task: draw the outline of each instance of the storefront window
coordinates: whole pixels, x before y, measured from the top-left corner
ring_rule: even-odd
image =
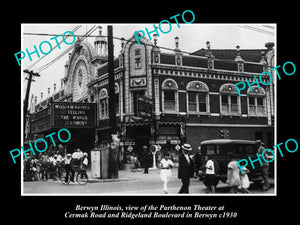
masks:
[[[205,93],[189,92],[188,95],[188,111],[191,112],[206,112],[207,110],[207,103],[206,97],[207,99],[207,94]]]
[[[231,95],[230,98],[230,102],[231,106],[230,104],[231,112],[233,114],[237,114],[238,112],[238,101],[237,96],[233,95]]]
[[[225,84],[220,87],[220,103],[221,113],[223,114],[232,115],[236,115],[241,114],[240,103],[240,98],[237,93],[237,91],[234,85],[232,84]]]
[[[163,82],[162,87],[162,91],[163,89],[162,95],[162,99],[163,111],[170,112],[177,112],[178,110],[178,87],[176,82],[172,79],[167,79]]]
[[[187,84],[187,94],[188,100],[187,98],[188,106],[188,112],[202,113],[206,113],[207,112],[209,107],[208,106],[209,99],[207,98],[209,97],[208,92],[209,91],[207,86],[205,83],[198,81],[193,81]]]
[[[175,111],[176,104],[175,97],[175,91],[171,90],[165,90],[164,93],[164,109],[167,111]]]
[[[251,92],[248,88],[247,96],[248,94],[248,111],[249,115],[258,116],[265,116],[266,114],[266,109],[265,111],[266,106],[265,99],[266,101],[265,94],[265,90],[262,88],[258,88],[257,86],[253,86]]]
[[[189,105],[188,110],[191,112],[196,112],[197,110],[197,103],[196,96],[197,98],[197,93],[193,92],[189,92],[191,93],[188,93],[188,107]]]

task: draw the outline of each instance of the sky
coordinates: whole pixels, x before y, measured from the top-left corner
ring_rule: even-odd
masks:
[[[174,23],[170,32],[166,34],[161,33],[156,44],[159,46],[175,49],[175,44],[174,37],[179,37],[179,50],[192,53],[202,48],[206,48],[206,42],[210,40],[211,49],[234,49],[238,44],[241,49],[264,49],[267,42],[274,42],[276,47],[276,24],[201,24],[197,23],[187,24],[180,24],[180,28]],[[113,36],[115,37],[128,39],[132,37],[135,31],[143,30],[147,27],[149,31],[153,30],[153,24],[21,24],[21,47],[20,51],[26,51],[27,48],[29,52],[34,52],[34,45],[38,48],[41,42],[45,41],[49,41],[53,48],[56,44],[55,40],[49,40],[54,36],[36,35],[25,35],[24,33],[62,34],[67,31],[72,31],[78,25],[82,26],[74,33],[77,35],[83,35],[95,25],[102,27],[102,34],[107,36],[107,25],[113,25]],[[40,73],[41,76],[35,78],[36,82],[32,82],[29,101],[32,94],[36,96],[39,103],[41,92],[43,92],[44,100],[47,95],[49,86],[53,94],[53,84],[56,83],[57,91],[60,87],[60,81],[64,76],[64,65],[68,58],[67,53],[56,62]],[[36,72],[43,66],[63,52],[70,46],[62,42],[59,48],[54,49],[40,61],[30,69]],[[21,62],[21,71],[29,67],[39,59],[36,54],[31,54],[32,62],[27,55]],[[121,49],[121,41],[114,38],[114,56],[117,57]],[[26,74],[22,73],[21,79],[22,81],[22,99],[24,99],[27,85]],[[94,37],[88,37],[85,41],[89,42],[93,47]],[[162,24],[162,30],[167,31],[170,26],[166,24]],[[46,43],[42,48],[46,52],[50,50]],[[99,29],[96,29],[91,35],[99,35]],[[68,42],[72,42],[72,37],[69,38]],[[61,41],[61,36],[56,40]],[[167,52],[167,50],[160,50],[163,52]],[[258,32],[263,30],[268,32]],[[43,57],[42,52],[39,57]]]

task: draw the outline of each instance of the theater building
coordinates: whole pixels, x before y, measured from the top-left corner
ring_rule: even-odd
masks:
[[[251,86],[254,91],[245,88],[239,97],[234,84],[243,81],[255,82],[254,75],[258,76],[263,72],[273,67],[274,61],[274,43],[266,43],[266,48],[249,50],[237,48],[229,49],[211,49],[209,41],[205,47],[190,54],[183,53],[179,47],[179,39],[175,38],[174,51],[168,54],[158,47],[156,37],[153,43],[146,38],[140,39],[140,46],[136,41],[135,37],[133,36],[127,40],[122,41],[122,50],[114,60],[115,84],[115,94],[118,129],[123,153],[135,152],[139,154],[143,145],[157,144],[176,152],[177,145],[187,142],[192,145],[193,149],[197,149],[201,141],[211,139],[222,138],[255,140],[260,139],[268,146],[272,146],[274,138],[274,88],[273,84],[259,88],[255,83]],[[65,66],[65,75],[62,81],[64,87],[52,95],[51,101],[57,102],[84,103],[94,103],[96,106],[95,127],[79,128],[76,131],[80,137],[80,130],[88,133],[88,148],[92,148],[107,145],[110,138],[108,92],[107,40],[101,33],[95,39],[93,45],[86,42],[77,41],[73,50]],[[33,103],[35,113],[44,110],[50,100],[48,98],[40,103]],[[266,75],[262,75],[263,83],[268,83],[270,78]],[[146,114],[141,106],[144,99],[147,110]]]

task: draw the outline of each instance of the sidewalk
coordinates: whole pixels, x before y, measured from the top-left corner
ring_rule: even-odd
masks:
[[[90,168],[87,172],[89,176],[89,183],[99,183],[110,182],[143,181],[149,184],[160,182],[160,169],[149,169],[149,174],[144,174],[144,169],[140,169],[134,173],[130,170],[119,170],[118,178],[114,179],[100,179],[91,177],[91,172]],[[207,190],[205,186],[202,181],[200,183],[198,178],[191,178],[190,183],[190,193],[199,194],[205,194]],[[177,178],[178,172],[177,168],[172,169],[172,182],[170,182],[168,189],[169,194],[177,194],[180,186],[182,182]],[[270,194],[274,193],[274,179],[271,177],[269,181],[272,188],[267,192],[261,192],[260,184],[255,184],[251,181],[250,191],[254,194],[260,193],[263,194]],[[149,186],[144,189],[138,190],[141,195],[142,194],[162,194],[162,187],[154,188]],[[220,181],[217,187],[215,194],[229,194],[229,185]],[[136,194],[137,190],[122,190],[121,192],[112,191],[111,194]]]
[[[110,182],[127,181],[138,180],[147,179],[151,178],[158,177],[160,173],[160,169],[155,169],[149,168],[149,172],[148,174],[144,174],[144,170],[143,168],[139,168],[136,172],[132,172],[131,170],[119,170],[118,173],[118,178],[111,179],[107,179],[93,178],[91,174],[91,169],[87,169],[87,173],[89,177],[89,183],[100,182]],[[177,169],[174,169],[172,176],[174,176],[175,173],[177,177]]]
[[[125,183],[115,184],[121,187],[121,191],[116,191],[114,188],[104,194],[123,194],[127,195],[136,194],[163,194],[162,189],[160,177],[160,169],[149,169],[149,174],[144,174],[144,169],[141,169],[136,172],[133,172],[129,170],[119,170],[119,177],[116,179],[99,179],[90,177],[92,171],[88,170],[87,172],[89,176],[89,183],[117,182],[128,181],[128,187],[130,187],[131,183],[130,181],[142,181],[142,183],[145,183],[144,188],[140,189],[128,189],[124,188]],[[172,177],[171,181],[168,186],[168,193],[172,195],[177,195],[181,185],[181,181],[177,178],[178,172],[176,167],[172,171]],[[200,182],[198,178],[190,178],[190,193],[195,194],[206,194],[207,190],[202,180]],[[249,190],[250,190],[252,194],[266,194],[266,195],[274,193],[274,179],[270,178],[269,182],[272,188],[266,192],[261,192],[261,184],[254,184],[252,181]],[[229,194],[229,185],[220,181],[216,189],[216,194]]]

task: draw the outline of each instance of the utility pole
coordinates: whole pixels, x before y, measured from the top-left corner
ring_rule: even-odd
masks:
[[[115,94],[115,81],[114,66],[114,62],[113,35],[113,28],[111,25],[107,27],[108,37],[108,70],[109,92],[109,116],[112,140],[109,151],[109,178],[113,179],[118,178],[118,150],[119,146],[116,142],[117,132],[116,115]]]
[[[29,74],[28,81],[24,103],[23,112],[23,125],[24,131],[25,133],[26,121],[27,112],[28,104],[29,94],[30,92],[31,82],[35,80],[32,79],[34,75],[35,76],[39,77],[41,75],[37,73],[34,73],[32,70],[30,71],[26,69],[22,72]]]
[[[115,83],[114,64],[114,58],[113,51],[114,53],[113,44],[113,33],[112,26],[109,26],[107,27],[108,31],[108,70],[109,90],[109,116],[110,120],[111,134],[117,134],[116,116],[115,101]]]

